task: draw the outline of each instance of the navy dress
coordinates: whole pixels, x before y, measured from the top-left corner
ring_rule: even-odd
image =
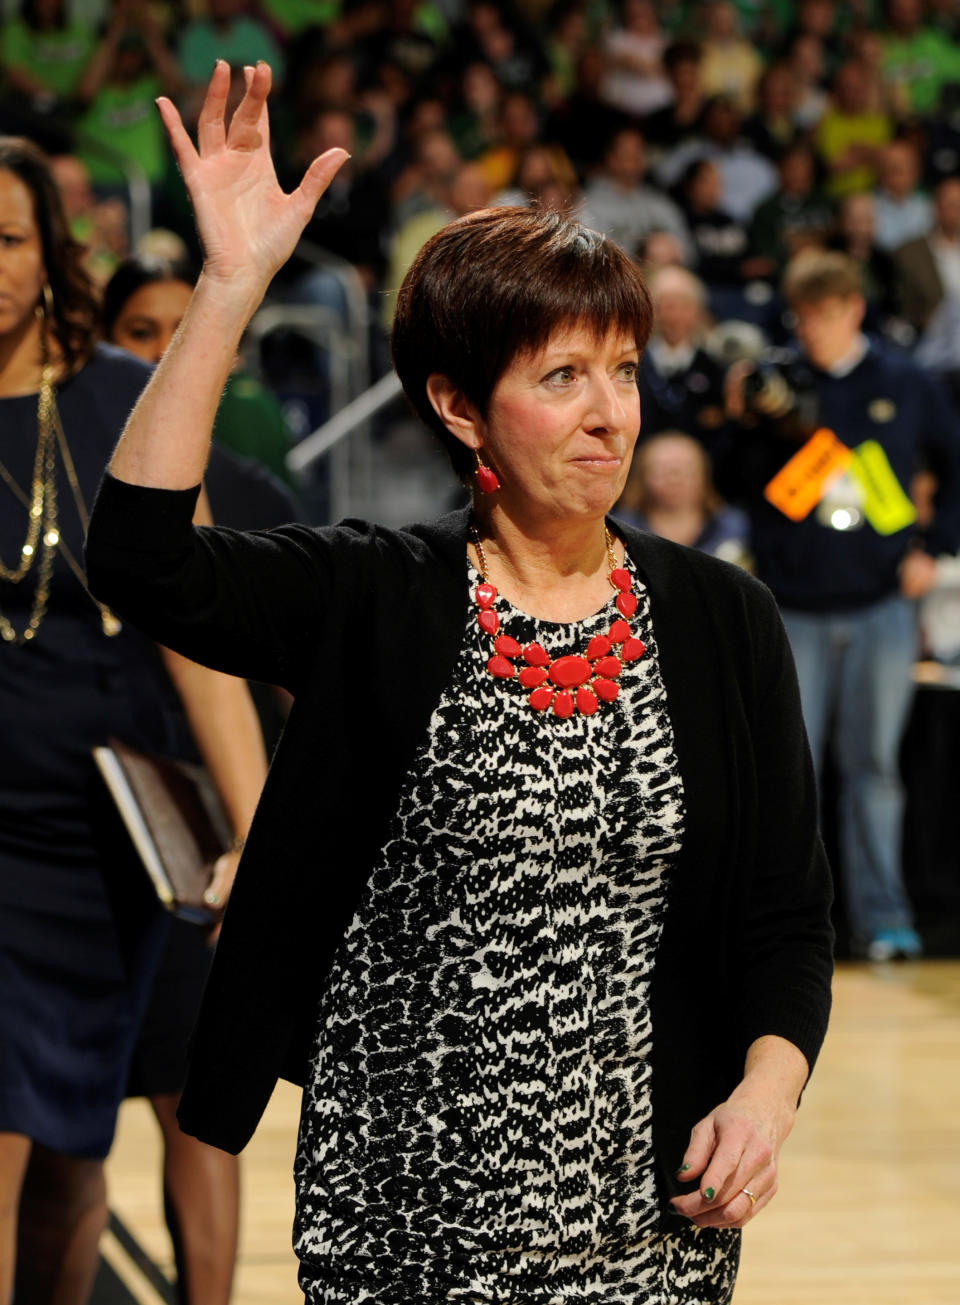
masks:
[[[46,615],[34,640],[25,646],[0,641],[0,1131],[17,1132],[61,1153],[98,1158],[108,1152],[135,1036],[166,921],[96,771],[90,750],[113,734],[135,745],[168,752],[176,751],[177,711],[155,645],[127,625],[114,637],[105,636],[98,609],[58,551]],[[86,506],[92,505],[99,480],[122,428],[149,374],[149,368],[121,351],[101,346],[81,371],[57,387],[58,406]],[[0,399],[0,459],[22,490],[29,493],[37,432],[37,396]],[[0,558],[13,566],[26,535],[26,509],[0,480]],[[74,495],[58,454],[59,529],[75,559],[82,559],[82,530]],[[29,620],[36,582],[34,573],[16,585],[0,581],[0,609],[19,633]]]

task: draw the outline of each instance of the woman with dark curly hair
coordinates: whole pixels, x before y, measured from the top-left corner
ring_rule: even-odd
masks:
[[[235,709],[227,725],[252,746],[224,749],[246,772],[221,786],[237,835],[244,834],[266,769],[252,706],[221,676],[211,695],[210,673],[162,651],[89,595],[81,566],[83,533],[103,467],[151,370],[119,349],[95,344],[99,310],[45,157],[27,141],[0,137],[0,616],[0,1070],[0,1303],[10,1301],[16,1264],[16,1300],[31,1305],[86,1301],[96,1268],[98,1239],[106,1218],[102,1163],[111,1142],[130,1057],[165,921],[95,770],[90,750],[112,736],[153,751],[183,756],[184,729],[178,692],[196,732],[222,684]],[[211,892],[224,898],[236,863],[223,857]],[[218,709],[217,730],[228,717]]]

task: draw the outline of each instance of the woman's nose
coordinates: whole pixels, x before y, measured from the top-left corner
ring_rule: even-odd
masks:
[[[625,397],[622,391],[622,381],[620,386],[610,377],[604,376],[595,378],[592,388],[590,410],[588,417],[588,424],[591,429],[601,426],[610,429],[619,429],[626,423],[626,412]]]

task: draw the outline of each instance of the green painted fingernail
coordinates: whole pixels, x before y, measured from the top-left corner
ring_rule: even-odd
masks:
[[[679,1168],[677,1172],[680,1173],[684,1173],[688,1171],[692,1166],[688,1163],[683,1163]]]
[[[714,1199],[716,1194],[714,1187],[707,1187],[703,1193],[704,1199],[711,1203]]]

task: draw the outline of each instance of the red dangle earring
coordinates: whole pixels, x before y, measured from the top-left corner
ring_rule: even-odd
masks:
[[[496,473],[482,462],[479,451],[475,450],[477,465],[475,474],[476,484],[481,493],[487,494],[495,492],[501,486]]]

